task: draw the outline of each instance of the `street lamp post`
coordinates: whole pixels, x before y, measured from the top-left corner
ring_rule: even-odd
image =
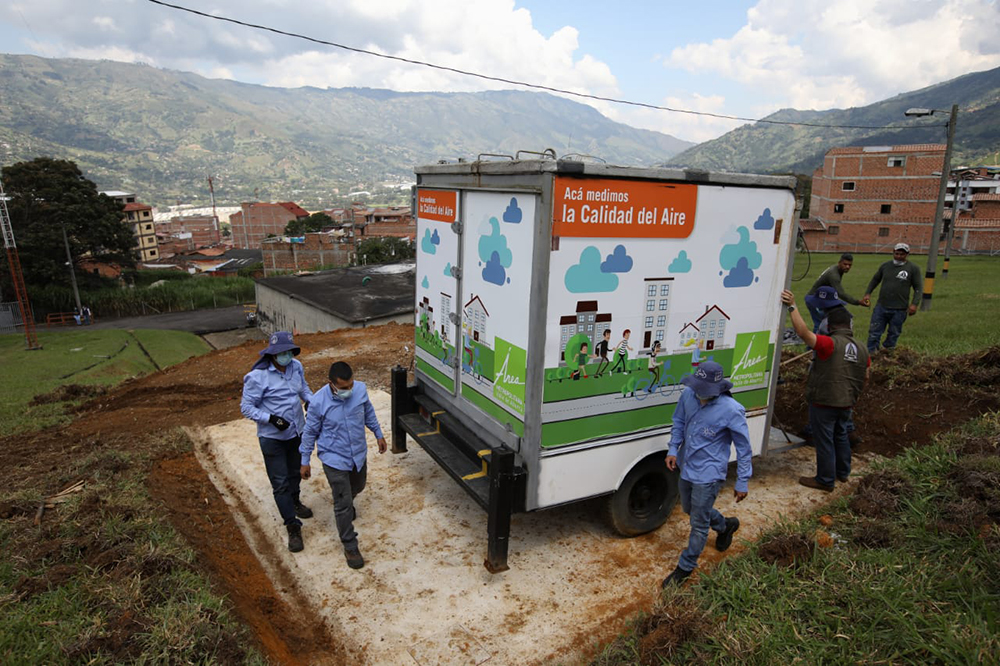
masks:
[[[939,247],[941,230],[943,223],[943,212],[948,180],[950,172],[951,158],[958,108],[958,104],[952,104],[948,125],[947,141],[943,167],[939,186],[939,190],[928,255],[921,305],[920,309],[925,311],[930,309],[933,294],[937,257]],[[946,111],[935,109],[911,108],[904,113],[909,117],[919,117],[932,115],[936,113],[946,113]]]

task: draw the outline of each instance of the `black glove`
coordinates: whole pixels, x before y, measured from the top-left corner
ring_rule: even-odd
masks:
[[[277,415],[271,414],[268,421],[281,431],[286,430],[290,425],[288,421]]]

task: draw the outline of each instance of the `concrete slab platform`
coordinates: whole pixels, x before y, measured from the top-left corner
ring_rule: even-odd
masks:
[[[348,569],[336,531],[330,489],[315,457],[313,477],[302,484],[302,501],[316,513],[304,526],[305,551],[295,554],[287,552],[285,532],[274,505],[252,422],[240,420],[192,432],[198,457],[231,508],[248,541],[280,590],[294,586],[310,600],[312,613],[345,647],[356,663],[386,664],[577,663],[592,653],[595,646],[616,636],[636,611],[649,608],[659,593],[659,582],[675,565],[689,533],[687,518],[677,506],[668,522],[656,532],[631,539],[619,538],[604,522],[601,499],[512,517],[509,571],[490,575],[483,566],[486,546],[486,514],[413,442],[408,453],[379,455],[370,436],[368,488],[357,498],[359,543],[367,564],[359,571]],[[815,472],[814,450],[802,448],[756,460],[748,498],[736,506],[730,481],[715,505],[723,514],[739,516],[743,525],[726,557],[745,549],[744,539],[751,539],[777,519],[809,512],[830,497],[797,485],[797,476]],[[389,396],[382,391],[369,392],[384,430],[389,422]],[[721,559],[710,538],[700,564],[709,568]],[[855,460],[855,471],[863,470],[866,460]]]

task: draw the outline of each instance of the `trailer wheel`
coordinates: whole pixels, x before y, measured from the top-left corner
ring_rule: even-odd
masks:
[[[663,455],[657,454],[643,460],[632,468],[617,491],[608,500],[607,509],[610,525],[622,536],[631,537],[649,532],[661,526],[669,516],[678,498],[678,484],[679,472],[667,470]]]

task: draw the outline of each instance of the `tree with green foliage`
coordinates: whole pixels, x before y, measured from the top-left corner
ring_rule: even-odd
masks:
[[[284,232],[285,236],[302,236],[306,233],[320,232],[324,228],[332,227],[337,223],[328,215],[321,212],[317,212],[312,214],[305,218],[292,220],[286,226]]]
[[[74,262],[84,255],[98,261],[113,262],[128,267],[135,266],[133,231],[130,225],[123,221],[123,206],[111,198],[99,193],[95,184],[85,177],[74,162],[43,157],[4,167],[1,175],[12,225],[26,283],[38,285],[54,283],[65,284],[69,282],[63,233],[64,227]]]
[[[376,238],[367,238],[360,243],[357,251],[358,263],[371,264],[396,263],[413,259],[415,255],[415,244],[405,239],[393,237],[380,237]]]

